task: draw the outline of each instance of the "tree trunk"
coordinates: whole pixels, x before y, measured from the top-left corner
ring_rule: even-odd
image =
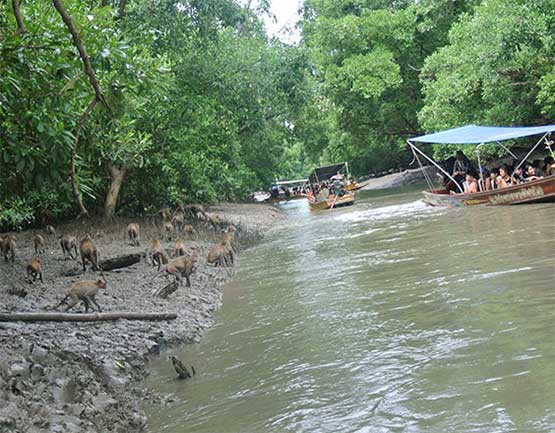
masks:
[[[77,149],[80,135],[85,121],[97,103],[97,99],[95,97],[89,104],[83,113],[79,121],[75,136],[74,144],[71,155],[70,166],[70,171],[69,175],[71,180],[72,191],[75,199],[78,205],[80,212],[78,218],[83,217],[87,217],[89,216],[88,212],[83,203],[81,194],[79,190],[78,185],[76,174],[76,161]]]
[[[173,313],[148,313],[126,312],[92,313],[49,313],[39,312],[37,313],[0,313],[0,322],[11,322],[15,321],[34,322],[41,322],[45,321],[52,322],[80,322],[103,321],[113,321],[121,319],[129,320],[160,321],[173,320],[177,318],[177,314]]]
[[[119,0],[118,13],[117,18],[118,20],[123,18],[125,16],[126,0]]]
[[[108,111],[110,111],[105,99],[94,70],[91,65],[89,57],[75,26],[73,23],[71,18],[65,9],[61,0],[53,0],[54,7],[57,9],[72,36],[74,43],[78,50],[82,61],[84,65],[84,69],[94,90],[96,95],[96,99],[104,105]]]
[[[109,171],[111,180],[109,189],[107,193],[104,211],[104,218],[108,220],[112,219],[114,215],[121,186],[122,184],[125,173],[125,168],[117,165],[111,161],[108,166]]]
[[[26,31],[22,18],[20,10],[19,0],[12,0],[12,4],[15,18],[17,24],[17,28],[15,32],[16,35],[22,34]]]

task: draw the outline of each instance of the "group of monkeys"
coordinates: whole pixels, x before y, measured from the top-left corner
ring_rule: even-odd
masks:
[[[78,242],[76,236],[66,235],[60,237],[60,244],[64,259],[71,259],[76,260],[79,253],[84,272],[87,268],[87,262],[91,264],[93,270],[101,272],[101,277],[95,280],[83,280],[75,282],[64,291],[65,297],[54,309],[67,302],[66,312],[82,301],[85,306],[86,313],[95,306],[100,313],[102,311],[96,300],[96,296],[99,290],[107,288],[107,282],[102,269],[99,264],[99,252],[93,241],[91,234],[87,234]],[[197,254],[187,255],[184,242],[180,240],[176,242],[174,250],[170,254],[163,248],[159,239],[155,239],[151,243],[149,250],[145,253],[150,259],[152,265],[157,265],[158,271],[155,277],[163,273],[174,276],[178,285],[182,285],[184,276],[189,288],[191,285],[190,277],[196,269]],[[234,265],[234,245],[236,230],[235,226],[229,225],[224,233],[222,241],[215,244],[208,254],[207,262],[216,266]],[[33,245],[36,256],[26,267],[26,273],[30,283],[34,282],[38,279],[43,282],[41,254],[45,252],[45,238],[40,234],[36,234],[33,239]],[[16,253],[17,239],[15,235],[11,234],[0,237],[0,252],[6,261],[14,262]],[[164,214],[164,229],[168,234],[171,224],[171,231],[178,229],[191,236],[195,232],[192,226],[183,224],[183,219],[173,217],[167,222]],[[129,239],[134,246],[140,246],[140,228],[138,223],[132,223],[127,226],[127,232]],[[49,234],[55,235],[55,230],[51,225],[45,228]]]

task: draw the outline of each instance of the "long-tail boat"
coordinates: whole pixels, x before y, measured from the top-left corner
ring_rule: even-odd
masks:
[[[507,140],[525,137],[542,135],[540,139],[529,151],[513,170],[513,172],[520,168],[535,151],[541,143],[546,142],[547,135],[555,130],[555,125],[551,125],[532,127],[495,127],[469,125],[409,139],[407,142],[421,168],[423,169],[422,158],[432,164],[457,188],[458,192],[450,191],[445,188],[435,188],[431,179],[426,175],[424,176],[431,190],[423,191],[424,201],[433,206],[447,206],[454,207],[472,205],[506,205],[545,202],[555,202],[555,174],[534,180],[505,187],[473,193],[465,193],[461,184],[439,164],[417,147],[414,143],[457,144],[477,144],[476,153],[478,158],[479,172],[482,172],[479,150],[482,145],[488,143],[495,143],[510,152],[501,142]],[[549,143],[547,148],[551,149]]]
[[[353,205],[355,201],[355,193],[344,188],[341,194],[337,195],[332,192],[325,200],[317,200],[317,195],[314,194],[314,187],[324,182],[334,181],[336,177],[343,177],[348,178],[348,163],[342,163],[323,167],[316,168],[309,177],[307,187],[310,192],[309,197],[309,205],[311,210],[324,210]]]

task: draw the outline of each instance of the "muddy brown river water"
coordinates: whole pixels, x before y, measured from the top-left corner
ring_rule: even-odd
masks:
[[[242,253],[240,270],[224,290],[224,304],[217,314],[216,324],[199,345],[186,347],[175,353],[198,371],[193,381],[178,381],[165,354],[153,364],[148,387],[171,396],[171,404],[146,407],[151,433],[382,432],[555,432],[555,206],[550,204],[515,207],[442,209],[425,206],[418,192],[397,190],[378,193],[359,193],[355,207],[311,214],[305,201],[290,202],[282,208],[290,215],[287,226],[274,229],[261,244]]]

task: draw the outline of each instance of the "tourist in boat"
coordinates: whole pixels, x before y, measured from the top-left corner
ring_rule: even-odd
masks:
[[[481,192],[487,191],[491,189],[491,185],[490,174],[488,169],[484,167],[482,167],[480,173],[480,175],[478,181],[478,190]]]
[[[499,175],[497,176],[496,183],[498,188],[504,188],[509,186],[512,185],[511,178],[509,174],[509,170],[507,166],[503,165],[499,170]]]
[[[542,160],[537,159],[532,162],[532,166],[534,167],[535,171],[535,175],[538,177],[543,177],[545,164],[543,160]]]
[[[548,176],[553,175],[555,174],[555,160],[552,156],[548,156],[544,158],[544,160],[546,173],[544,173]]]
[[[321,202],[327,200],[330,194],[328,188],[325,184],[321,189],[317,195],[317,202]]]
[[[478,192],[478,184],[474,176],[470,174],[468,174],[467,173],[465,182],[463,182],[464,193],[467,194],[474,193]]]
[[[514,170],[514,171],[511,177],[512,183],[513,185],[520,184],[526,182],[526,179],[524,175],[524,170],[521,168],[523,167],[519,167]]]
[[[497,182],[497,178],[499,174],[499,172],[497,168],[493,168],[490,173],[490,186],[489,190],[494,190],[498,188]]]
[[[467,173],[469,168],[469,161],[461,150],[456,150],[456,158],[453,167],[453,173],[452,175],[456,182],[460,184],[464,182]]]
[[[537,171],[537,169],[531,164],[527,164],[526,167],[526,179],[527,183],[529,181],[541,179],[544,176],[538,176]]]

